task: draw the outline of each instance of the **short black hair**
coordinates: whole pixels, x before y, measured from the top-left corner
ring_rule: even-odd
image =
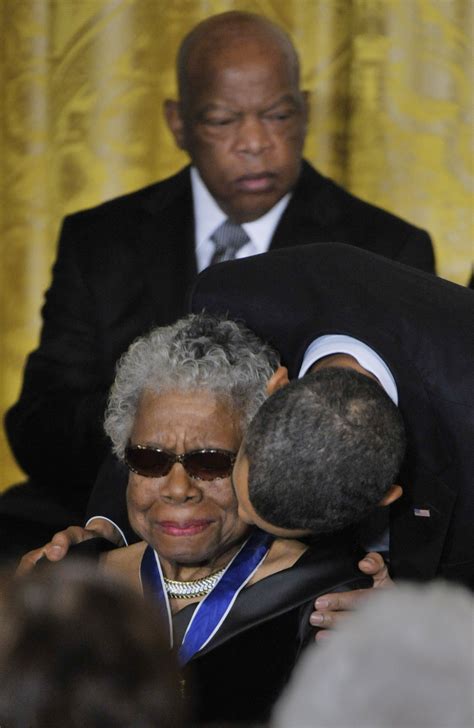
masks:
[[[261,407],[250,424],[243,445],[249,461],[249,497],[255,511],[267,522],[283,528],[306,529],[316,534],[336,531],[359,521],[375,508],[397,478],[404,455],[406,442],[403,421],[397,408],[382,388],[374,380],[351,369],[333,367],[313,372],[277,391]]]

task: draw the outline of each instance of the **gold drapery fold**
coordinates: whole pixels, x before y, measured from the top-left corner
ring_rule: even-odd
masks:
[[[175,148],[160,111],[164,98],[175,95],[174,58],[180,39],[196,22],[214,13],[236,8],[259,12],[278,22],[291,34],[302,56],[303,86],[311,92],[312,111],[305,155],[319,168],[358,195],[392,211],[429,230],[435,242],[439,274],[463,284],[468,280],[472,258],[472,44],[474,4],[471,0],[264,0],[248,2],[205,0],[19,0],[0,0],[0,50],[1,115],[0,156],[1,189],[0,348],[0,411],[4,411],[18,395],[24,358],[37,341],[42,293],[48,284],[60,221],[64,215],[167,176],[187,161]],[[0,443],[0,489],[20,477],[3,437]]]

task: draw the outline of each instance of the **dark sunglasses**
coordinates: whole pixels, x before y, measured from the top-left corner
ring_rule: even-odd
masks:
[[[167,475],[175,463],[181,463],[189,476],[196,479],[208,481],[230,477],[237,454],[230,451],[218,449],[206,449],[189,451],[178,455],[170,451],[143,445],[128,445],[125,451],[125,462],[130,470],[145,477],[155,478]]]

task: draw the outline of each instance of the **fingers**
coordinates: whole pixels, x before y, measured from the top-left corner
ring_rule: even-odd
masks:
[[[381,555],[375,552],[370,552],[358,564],[360,570],[364,573],[373,577],[373,588],[385,588],[394,586],[394,583],[391,579],[388,570],[388,568]]]
[[[374,576],[378,574],[381,570],[386,570],[386,565],[383,558],[380,553],[374,552],[370,552],[358,563],[359,569],[365,573],[365,574]]]
[[[331,636],[331,632],[328,630],[321,629],[323,630],[317,630],[315,636],[315,641],[319,643],[326,640],[327,638]]]
[[[39,548],[29,552],[22,557],[17,567],[15,574],[18,576],[23,576],[29,573],[35,566],[38,560],[41,559],[44,554],[44,547]]]
[[[368,594],[372,592],[372,589],[361,589],[348,592],[335,593],[322,595],[315,602],[315,610],[310,616],[309,620],[311,625],[318,628],[314,639],[319,642],[325,639],[329,636],[331,631],[338,628],[350,615],[351,611],[357,608],[361,601],[366,599]]]
[[[51,561],[58,561],[65,557],[70,547],[71,546],[93,538],[97,535],[94,531],[77,526],[71,526],[63,531],[56,533],[49,544],[44,547],[44,555]]]
[[[350,613],[346,612],[315,612],[313,614],[315,618],[322,618],[314,620],[318,623],[314,625],[318,627],[315,635],[315,639],[318,643],[323,640],[328,636],[336,629],[340,628],[342,624],[346,621],[349,616],[350,619]],[[310,617],[310,622],[313,623],[313,621]]]
[[[311,614],[310,619],[310,624],[323,630],[332,628],[334,625],[334,617],[338,614],[330,611],[324,612],[320,612],[316,611]]]
[[[315,600],[315,607],[316,611],[311,615],[310,622],[316,626],[324,626],[324,628],[334,625],[338,612],[349,611],[356,609],[362,599],[366,599],[370,590],[364,589],[352,590],[354,591],[325,594]],[[316,619],[317,615],[323,616],[323,619]]]
[[[382,556],[375,552],[369,552],[358,564],[360,570],[373,578],[373,589],[359,589],[346,592],[323,594],[315,602],[315,610],[310,617],[310,624],[318,628],[316,636],[317,641],[324,639],[328,631],[338,627],[353,610],[357,609],[361,602],[373,595],[374,589],[392,587],[394,585],[389,575],[387,566]]]
[[[36,565],[39,560],[43,557],[50,561],[55,562],[60,560],[66,556],[70,546],[98,536],[93,530],[85,529],[79,526],[71,526],[63,531],[56,533],[50,542],[39,548],[31,551],[24,555],[20,561],[16,571],[16,576],[23,576],[31,571]]]
[[[322,611],[342,611],[353,610],[357,608],[361,600],[367,598],[367,595],[370,590],[364,589],[358,589],[352,591],[328,594],[320,596],[315,602],[315,609]]]

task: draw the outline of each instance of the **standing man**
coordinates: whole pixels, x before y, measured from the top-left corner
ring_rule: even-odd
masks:
[[[386,551],[391,575],[399,579],[425,580],[440,577],[460,582],[474,589],[474,541],[471,536],[474,512],[474,294],[471,290],[346,245],[320,244],[277,251],[243,261],[235,261],[204,272],[197,280],[191,295],[191,311],[205,309],[210,313],[228,312],[278,349],[292,379],[323,367],[351,367],[377,380],[399,407],[407,434],[407,453],[400,477],[403,496],[391,506],[388,533],[380,533],[377,549]]]
[[[43,326],[39,348],[28,358],[20,400],[6,414],[6,429],[14,455],[31,480],[0,498],[0,553],[23,551],[47,540],[54,531],[70,523],[81,523],[85,502],[108,447],[102,432],[102,416],[116,361],[134,338],[154,326],[167,325],[184,312],[184,293],[199,271],[220,260],[257,254],[273,248],[331,240],[344,241],[431,272],[435,267],[429,235],[396,217],[348,194],[301,159],[308,114],[306,94],[299,89],[299,59],[286,33],[266,19],[253,14],[231,12],[205,19],[183,41],[177,59],[179,101],[166,101],[165,115],[178,146],[188,152],[192,165],[162,182],[64,219],[52,281],[43,310]]]

